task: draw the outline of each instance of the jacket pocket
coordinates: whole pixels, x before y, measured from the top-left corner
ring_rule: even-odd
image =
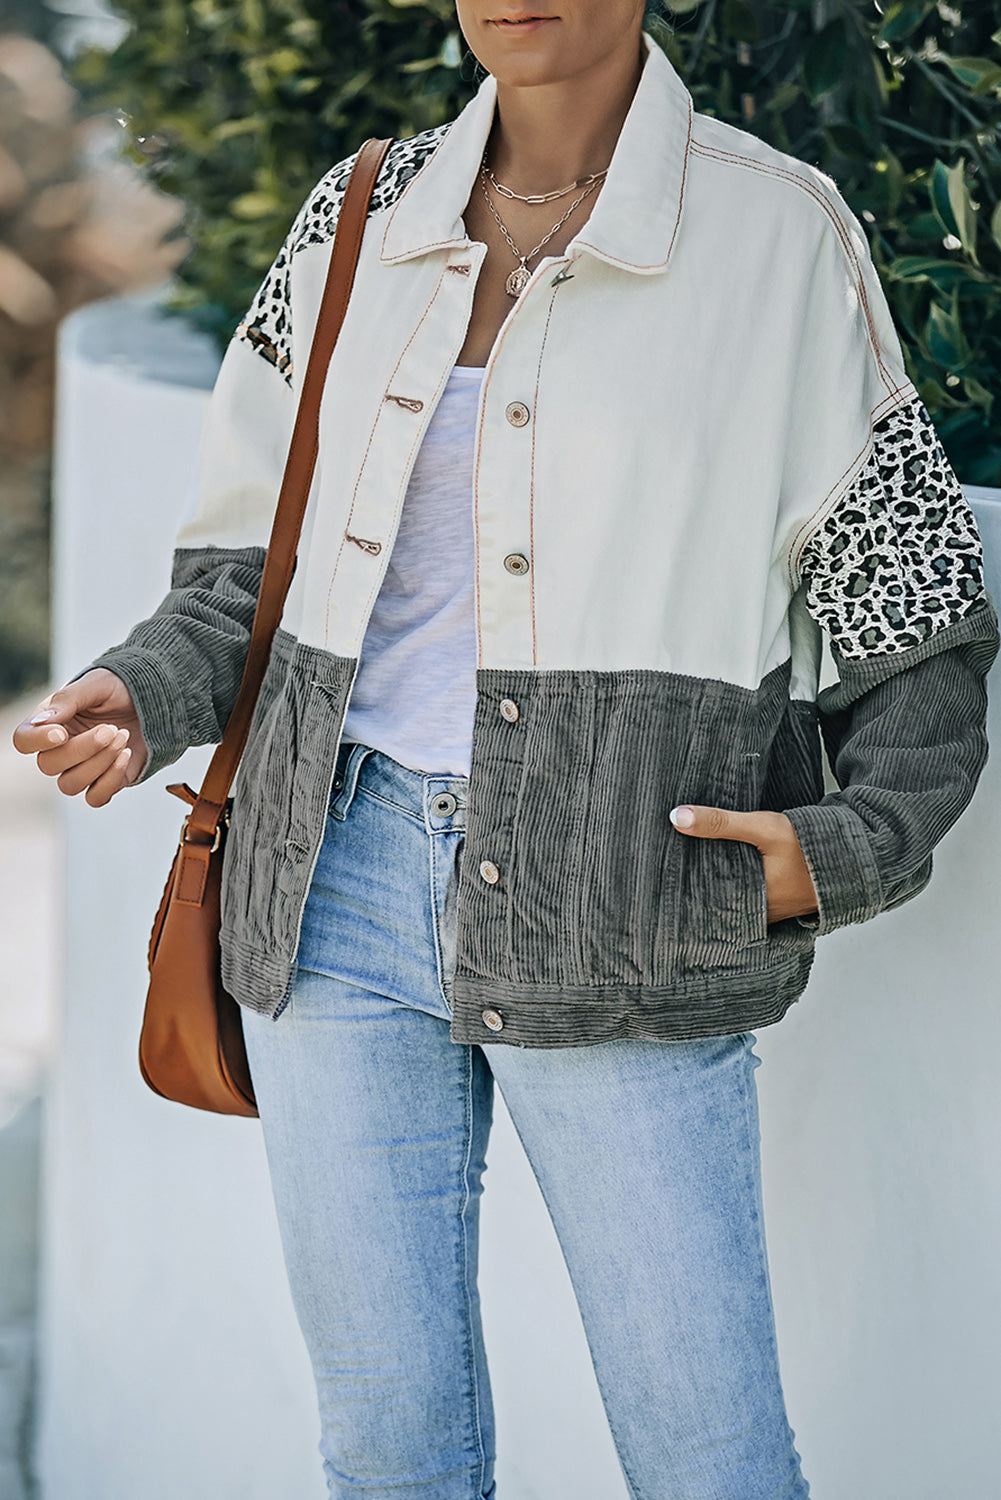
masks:
[[[223,875],[223,923],[232,936],[260,951],[292,957],[314,855],[323,832],[338,738],[354,662],[298,642],[285,632],[278,631],[236,782],[231,829]]]
[[[680,911],[677,931],[679,952],[687,967],[706,968],[739,964],[746,950],[764,945],[768,940],[767,894],[761,854],[754,846],[736,841],[686,838],[683,854]]]
[[[249,945],[263,951],[274,947],[275,905],[278,877],[291,824],[292,791],[298,746],[298,717],[292,668],[295,640],[278,631],[235,783],[231,827],[224,864],[222,902],[224,927]]]
[[[682,842],[682,854],[677,936],[682,965],[702,969],[739,964],[747,950],[763,946],[768,940],[767,895],[762,856],[754,845],[727,839],[703,839],[678,835]],[[736,811],[754,810],[760,803],[761,755],[744,749],[713,769],[684,801]]]

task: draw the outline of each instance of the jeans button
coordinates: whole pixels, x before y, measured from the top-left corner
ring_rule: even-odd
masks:
[[[431,806],[435,815],[444,818],[450,817],[456,811],[457,801],[455,797],[447,792],[436,796],[432,800]]]

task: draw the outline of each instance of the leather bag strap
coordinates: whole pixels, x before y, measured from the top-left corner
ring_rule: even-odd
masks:
[[[322,299],[303,383],[265,563],[241,687],[221,741],[212,758],[187,821],[185,841],[201,845],[215,843],[217,830],[246,741],[294,567],[298,543],[318,453],[320,405],[329,361],[346,314],[374,185],[392,140],[370,139],[361,147],[351,173],[339,215]]]

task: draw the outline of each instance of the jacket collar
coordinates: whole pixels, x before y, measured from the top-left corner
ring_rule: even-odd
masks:
[[[647,57],[636,92],[622,128],[603,187],[591,215],[570,250],[585,250],[613,265],[645,274],[667,269],[681,217],[691,133],[692,103],[690,94],[659,47],[646,36]],[[461,217],[474,185],[493,120],[497,85],[489,75],[420,171],[409,182],[394,207],[385,232],[381,254],[382,262],[395,264],[430,252],[469,245]]]

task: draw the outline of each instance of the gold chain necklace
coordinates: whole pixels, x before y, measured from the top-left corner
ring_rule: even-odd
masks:
[[[481,165],[480,184],[489,209],[506,241],[519,262],[518,267],[510,273],[505,282],[506,293],[513,298],[520,296],[532,276],[526,263],[536,256],[570,218],[573,213],[598,186],[598,181],[593,180],[575,200],[567,211],[538,244],[524,256],[515,243],[492,201],[487,186],[487,168]]]
[[[540,195],[521,195],[497,180],[492,170],[487,166],[484,159],[483,168],[491,184],[497,193],[510,200],[515,200],[531,205],[541,205],[560,199],[577,190],[601,182],[607,175],[608,169],[577,179],[563,189]]]

